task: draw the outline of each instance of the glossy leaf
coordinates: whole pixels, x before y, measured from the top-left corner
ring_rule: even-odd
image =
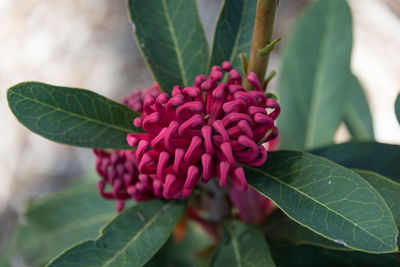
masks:
[[[384,199],[387,204],[391,210],[398,228],[400,229],[400,184],[383,176],[371,171],[361,170],[354,170],[361,176],[377,190]]]
[[[400,229],[400,184],[389,179],[374,172],[363,170],[354,169],[354,171],[364,178],[364,179],[374,187],[383,198],[388,206],[391,210],[396,223],[398,228]],[[298,245],[301,244],[307,244],[319,246],[327,248],[342,249],[343,247],[316,234],[306,228],[296,224],[292,221],[288,221],[283,225],[281,227],[281,231],[289,240]]]
[[[126,134],[133,132],[139,132],[143,130],[133,127],[133,119],[139,115],[127,107],[88,90],[64,87],[60,87],[37,82],[25,82],[16,85],[10,88],[7,93],[8,103],[13,113],[22,124],[32,131],[44,137],[53,141],[65,144],[84,147],[99,148],[130,148],[126,141]]]
[[[278,263],[277,267],[318,267],[322,266],[327,267],[334,267],[338,266],[343,267],[366,266],[376,266],[385,267],[400,266],[400,259],[395,255],[384,255],[370,254],[361,252],[332,250],[306,245],[299,246],[292,246],[271,248],[274,260]]]
[[[265,239],[260,231],[254,226],[237,221],[230,221],[225,227],[225,232],[219,248],[210,266],[275,266],[272,258],[269,252],[269,249]]]
[[[343,117],[344,108],[348,98],[348,89],[346,85],[350,71],[350,57],[352,46],[352,27],[350,10],[345,0],[329,1],[320,0],[314,2],[296,24],[292,33],[287,42],[283,55],[279,84],[280,105],[282,109],[278,124],[280,132],[282,147],[286,149],[307,149],[331,143],[334,135]]]
[[[397,119],[400,125],[400,95],[399,93],[396,99],[395,106],[395,112]]]
[[[219,65],[224,61],[230,61],[233,67],[238,70],[242,69],[241,64],[240,53],[243,53],[249,57],[256,10],[257,0],[225,0],[220,14],[218,18],[213,40],[213,49],[212,49],[210,65]]]
[[[83,242],[71,248],[55,258],[48,266],[117,266],[142,266],[158,251],[167,240],[171,233],[175,225],[182,215],[185,207],[183,203],[175,201],[165,202],[158,200],[152,200],[150,201],[142,202],[124,211],[102,229],[97,239]]]
[[[154,77],[164,91],[170,94],[174,85],[186,86],[193,85],[195,77],[200,74],[204,74],[207,68],[208,58],[208,46],[204,31],[201,24],[195,0],[127,0],[130,17],[136,28],[136,38],[138,46],[145,58],[149,68],[153,74]]]
[[[347,127],[354,139],[359,140],[374,140],[373,124],[371,115],[368,103],[366,97],[362,88],[357,78],[351,73],[351,78],[349,83],[349,87],[350,93],[349,101],[346,106],[344,116],[344,121]]]
[[[363,169],[373,171],[400,182],[400,146],[373,142],[350,142],[352,143],[347,143],[329,146],[323,148],[310,151],[310,153],[324,157],[348,168]]]
[[[246,167],[246,177],[249,184],[262,194],[269,198],[291,218],[311,230],[337,243],[353,249],[377,253],[390,252],[397,250],[396,240],[398,233],[391,211],[383,199],[375,189],[361,177],[354,172],[326,159],[304,152],[286,151],[270,152],[267,162],[262,167]]]
[[[115,205],[114,201],[107,201],[103,199],[98,195],[95,183],[81,184],[76,187],[46,198],[30,205],[20,221],[16,231],[16,242],[15,249],[25,262],[32,266],[38,266],[48,262],[51,258],[80,241],[91,238],[95,238],[98,234],[99,229],[107,222],[116,216]]]

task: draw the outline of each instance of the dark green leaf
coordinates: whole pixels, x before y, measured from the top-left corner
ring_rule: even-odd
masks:
[[[210,65],[219,65],[224,61],[230,61],[233,67],[239,71],[241,68],[241,62],[239,54],[243,53],[248,56],[250,51],[255,15],[257,0],[225,0],[221,12],[217,21],[217,25],[215,31]]]
[[[350,91],[350,95],[348,104],[346,106],[344,116],[344,121],[352,136],[357,140],[374,140],[373,124],[371,115],[368,103],[366,97],[360,84],[357,78],[351,73],[351,77],[348,88]]]
[[[395,106],[395,112],[397,119],[400,125],[400,95],[399,93],[396,99]]]
[[[343,246],[343,245],[334,242],[320,235],[297,223],[286,215],[282,210],[277,210],[269,216],[267,221],[263,226],[264,232],[265,230],[265,235],[271,245],[287,246],[292,245],[311,245],[330,249],[341,250],[353,250]]]
[[[340,244],[334,242],[321,236],[322,235],[317,234],[305,227],[288,218],[287,218],[286,222],[281,225],[279,229],[285,239],[289,241],[295,245],[300,245],[304,244],[313,245],[330,249],[349,250],[349,249]]]
[[[177,243],[171,238],[159,251],[146,265],[146,267],[150,267],[152,266],[156,267],[163,266],[167,267],[194,266],[208,266],[211,258],[213,254],[210,255],[208,260],[197,256],[198,253],[211,246],[212,246],[213,242],[200,225],[192,221],[188,221],[187,230],[186,234],[182,241]]]
[[[269,252],[269,249],[265,239],[260,231],[254,226],[237,221],[230,221],[226,226],[224,235],[219,248],[210,266],[275,266],[272,258]]]
[[[343,117],[344,109],[347,102],[348,92],[346,85],[350,71],[350,57],[352,46],[352,27],[350,10],[345,0],[329,1],[320,0],[313,3],[295,26],[284,51],[279,82],[280,105],[282,109],[278,123],[283,149],[307,149],[331,143],[334,135]]]
[[[307,245],[303,245],[299,246],[295,246],[271,248],[274,260],[278,263],[277,266],[280,267],[322,267],[320,266],[329,267],[337,266],[344,267],[359,267],[364,266],[377,267],[375,266],[385,267],[400,266],[400,259],[395,255],[379,255],[360,252],[331,250]]]
[[[354,171],[364,178],[364,179],[374,187],[383,198],[391,210],[396,223],[398,228],[400,229],[400,184],[389,179],[374,172],[363,170],[354,169]],[[332,242],[312,232],[306,228],[294,223],[293,221],[287,221],[282,227],[281,231],[289,240],[296,244],[309,244],[329,248],[333,248],[338,249],[343,248]]]
[[[174,85],[187,86],[192,85],[196,76],[205,72],[207,68],[208,58],[208,44],[199,18],[196,1],[194,0],[127,0],[130,17],[136,28],[136,36],[138,47],[142,52],[146,59],[148,65],[158,83],[163,90],[170,94]]]
[[[185,205],[181,202],[174,201],[164,202],[160,200],[152,200],[150,201],[142,202],[124,211],[102,229],[98,238],[94,240],[90,240],[76,245],[55,258],[48,266],[120,266],[124,265],[129,266],[142,266],[158,251],[167,240],[176,224],[184,212]]]
[[[261,193],[276,203],[288,216],[309,229],[337,243],[353,249],[376,253],[391,252],[397,250],[396,240],[398,231],[391,212],[384,200],[374,188],[356,173],[324,158],[303,152],[287,151],[269,152],[269,158],[263,166],[257,168],[251,167],[246,167],[246,175],[248,183]]]
[[[133,127],[133,119],[139,115],[127,107],[88,90],[64,87],[60,87],[36,82],[23,82],[8,89],[7,96],[9,105],[13,113],[22,124],[32,131],[50,140],[61,143],[70,145],[95,148],[130,148],[126,141],[126,134],[133,132],[139,132],[143,130]]]
[[[384,199],[387,204],[391,210],[398,228],[400,229],[400,184],[389,179],[374,172],[363,170],[354,170],[371,184],[380,194]]]
[[[22,256],[23,260],[31,266],[37,266],[46,262],[59,253],[82,240],[96,237],[100,228],[109,220],[116,216],[115,205],[113,201],[107,201],[103,199],[98,195],[95,183],[81,184],[77,187],[39,201],[39,202],[31,204],[23,216],[17,228],[16,237],[16,251]]]
[[[350,142],[352,143],[347,143],[329,146],[311,151],[312,154],[319,155],[336,162],[339,164],[349,168],[363,169],[373,171],[400,182],[400,146],[396,145],[392,145],[373,142]]]

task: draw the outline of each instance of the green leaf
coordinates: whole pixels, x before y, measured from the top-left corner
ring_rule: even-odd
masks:
[[[287,218],[286,222],[280,225],[279,230],[282,234],[285,239],[289,241],[295,245],[301,245],[305,244],[317,246],[326,248],[331,249],[346,250],[350,250],[347,248],[340,244],[334,242],[320,235],[297,223],[289,218]]]
[[[260,231],[254,226],[237,221],[230,221],[226,226],[224,235],[219,248],[210,266],[276,266],[269,252],[269,249],[265,239]]]
[[[318,267],[322,266],[326,267],[341,266],[339,267],[370,266],[376,266],[385,267],[400,266],[400,259],[395,255],[384,255],[370,254],[361,252],[332,250],[306,245],[299,246],[290,246],[271,248],[274,260],[277,262],[279,267]]]
[[[199,224],[191,220],[187,221],[187,227],[186,231],[185,236],[182,241],[177,243],[171,238],[145,266],[148,267],[155,266],[153,267],[166,266],[176,267],[181,266],[209,266],[209,260],[197,256],[198,253],[211,246],[213,246],[213,242],[214,243]],[[213,254],[211,254],[210,257],[211,258]]]
[[[396,240],[398,233],[391,211],[383,199],[375,189],[361,177],[352,171],[326,159],[305,152],[287,151],[270,152],[266,163],[258,168],[246,167],[246,177],[249,184],[262,194],[269,198],[291,218],[302,225],[319,234],[337,243],[353,249],[378,253],[391,252],[397,250]]]
[[[124,211],[102,229],[97,239],[83,242],[71,248],[55,258],[48,266],[110,266],[142,266],[158,251],[167,240],[176,224],[184,212],[185,206],[182,202],[172,201],[167,202],[159,200],[149,200],[151,201],[142,202]]]
[[[22,256],[23,260],[31,266],[39,266],[48,261],[53,257],[73,245],[82,240],[96,237],[100,228],[108,221],[116,215],[115,204],[113,201],[107,201],[103,199],[98,195],[95,183],[86,183],[78,186],[31,204],[22,217],[16,231],[16,243],[15,247],[18,254]]]
[[[325,248],[338,250],[355,251],[342,245],[334,242],[318,234],[299,224],[290,218],[281,210],[278,210],[271,214],[266,222],[263,227],[265,230],[265,236],[267,237],[270,244],[273,245],[279,244],[280,245],[311,245]]]
[[[348,104],[346,106],[344,116],[344,121],[348,129],[353,137],[357,140],[374,140],[373,123],[368,103],[366,97],[362,88],[357,78],[351,73],[351,78],[349,84],[350,96]]]
[[[225,0],[216,24],[213,41],[213,47],[210,61],[210,65],[219,65],[224,61],[230,61],[233,67],[238,70],[242,69],[239,54],[243,53],[248,56],[250,52],[255,15],[257,0]]]
[[[354,171],[364,178],[364,179],[374,187],[383,198],[388,206],[391,210],[397,226],[400,231],[400,184],[389,179],[374,172],[363,170],[354,169]],[[301,226],[297,224],[292,221],[287,221],[281,228],[282,233],[291,241],[297,245],[302,244],[307,244],[319,246],[327,248],[341,249],[343,248],[332,242],[314,233],[306,228]]]
[[[344,107],[347,102],[348,90],[346,86],[350,71],[350,58],[352,46],[352,27],[350,10],[345,0],[329,1],[318,0],[314,2],[297,23],[286,45],[283,56],[279,82],[279,89],[281,112],[278,124],[280,132],[282,147],[286,149],[307,149],[331,143],[334,135],[343,117]]]
[[[44,137],[53,141],[65,144],[84,147],[97,148],[130,148],[126,141],[126,134],[134,132],[141,132],[142,130],[133,126],[133,119],[140,115],[127,107],[88,90],[55,86],[37,82],[24,82],[16,85],[8,89],[7,94],[9,106],[13,113],[22,124],[32,131]]]
[[[400,182],[400,146],[373,142],[350,142],[352,143],[347,143],[329,146],[311,151],[310,153],[324,157],[348,168],[363,169],[373,171]]]
[[[395,106],[395,112],[397,119],[400,125],[400,95],[399,93],[396,99]]]
[[[138,46],[145,58],[149,68],[162,89],[167,93],[171,94],[173,86],[177,85],[184,86],[188,86],[192,85],[196,76],[205,72],[207,68],[208,58],[208,45],[198,12],[197,5],[195,0],[127,0],[128,9],[130,17],[136,28],[136,38]]]
[[[374,172],[363,170],[354,170],[361,176],[377,190],[384,199],[387,204],[391,210],[398,228],[400,229],[400,184]]]

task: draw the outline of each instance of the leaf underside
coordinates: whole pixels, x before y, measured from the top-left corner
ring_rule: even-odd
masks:
[[[279,85],[280,104],[282,109],[278,123],[281,139],[281,147],[285,149],[308,149],[332,143],[334,134],[343,118],[343,114],[348,95],[348,89],[346,85],[350,74],[350,58],[352,46],[352,27],[350,10],[345,0],[329,1],[320,0],[313,3],[296,25],[285,47],[280,74]]]
[[[366,97],[362,88],[357,78],[352,74],[349,83],[349,84],[350,95],[348,104],[346,106],[344,114],[344,121],[349,131],[355,140],[363,141],[374,140],[373,123],[368,103]]]

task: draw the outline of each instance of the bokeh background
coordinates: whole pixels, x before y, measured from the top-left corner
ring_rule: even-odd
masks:
[[[56,144],[30,132],[16,121],[8,107],[6,99],[6,89],[19,82],[28,80],[41,81],[51,84],[90,89],[113,99],[118,100],[135,88],[142,88],[153,84],[137,48],[123,0],[0,0],[0,183],[0,246],[6,246],[16,219],[28,201],[59,190],[83,176],[94,166],[94,158],[90,150],[69,147],[64,145]],[[393,107],[395,99],[400,90],[400,0],[348,0],[352,10],[354,34],[352,61],[352,69],[360,81],[366,91],[373,117],[376,139],[381,142],[400,144],[400,128],[394,114]],[[310,1],[304,0],[280,0],[275,27],[275,36],[283,39],[271,57],[270,69],[279,70],[282,48],[295,20]],[[222,0],[198,0],[201,17],[210,43],[214,25]],[[344,141],[348,136],[344,127],[341,127],[336,137],[338,141]],[[276,77],[270,86],[276,90]]]

